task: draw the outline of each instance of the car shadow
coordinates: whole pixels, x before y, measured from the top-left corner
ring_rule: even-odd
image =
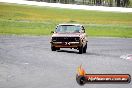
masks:
[[[59,50],[56,52],[61,52],[72,53],[78,54],[80,53],[76,51],[64,50]]]
[[[116,57],[116,58],[120,56],[116,55],[114,55],[103,53],[95,53],[91,52],[87,52],[82,54],[83,55],[93,56],[97,56],[110,57]],[[77,51],[65,50],[57,50],[57,52],[61,52],[70,53],[79,54],[79,52]]]
[[[118,58],[119,56],[118,55],[114,55],[105,53],[97,53],[89,52],[85,52],[87,53],[83,53],[82,55],[95,56],[100,56],[107,57],[111,57]],[[56,52],[63,52],[70,53],[79,54],[79,52],[77,51],[65,50],[59,50]]]
[[[116,55],[115,55],[107,53],[98,53],[88,52],[84,55],[94,56],[98,56],[109,57],[118,58],[120,56]]]

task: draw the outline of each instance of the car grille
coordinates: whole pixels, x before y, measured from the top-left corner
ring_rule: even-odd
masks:
[[[79,42],[80,38],[78,37],[52,37],[52,41],[55,42]]]

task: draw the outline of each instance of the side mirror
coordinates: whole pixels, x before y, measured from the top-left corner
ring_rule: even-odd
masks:
[[[85,33],[85,29],[83,25],[82,28],[82,32]]]
[[[82,32],[85,33],[85,29],[82,29]]]
[[[53,32],[55,31],[51,31],[51,34],[55,33]]]

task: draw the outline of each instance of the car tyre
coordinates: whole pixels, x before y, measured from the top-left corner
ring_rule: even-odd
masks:
[[[56,51],[56,48],[53,46],[51,46],[51,50],[54,51]]]
[[[87,47],[87,42],[83,49],[83,53],[86,53]]]
[[[83,44],[80,48],[79,46],[79,54],[82,54],[83,52]]]

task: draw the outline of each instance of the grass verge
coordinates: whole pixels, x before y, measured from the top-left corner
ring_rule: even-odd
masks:
[[[132,13],[124,13],[106,12],[93,11],[79,10],[74,10],[55,8],[45,7],[41,7],[22,5],[10,4],[0,3],[0,34],[19,34],[24,35],[22,34],[35,35],[50,35],[50,31],[54,30],[55,26],[60,23],[77,23],[84,24],[84,25],[86,28],[86,33],[90,36],[101,36],[106,37],[104,36],[111,37],[132,37],[132,17]]]

